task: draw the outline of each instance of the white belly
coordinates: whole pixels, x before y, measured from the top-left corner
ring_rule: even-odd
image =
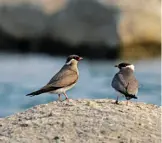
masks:
[[[66,91],[72,88],[75,84],[71,84],[73,85],[69,86],[55,90],[50,92],[50,93],[57,94],[61,94],[66,93]]]

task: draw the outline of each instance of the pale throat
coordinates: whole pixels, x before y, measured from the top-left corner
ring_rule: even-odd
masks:
[[[70,61],[66,63],[66,65],[70,65],[74,60],[75,59],[71,59]]]
[[[129,65],[125,67],[132,69],[134,72],[135,68],[134,65]]]

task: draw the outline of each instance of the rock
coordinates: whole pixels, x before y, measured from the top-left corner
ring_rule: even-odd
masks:
[[[18,39],[27,38],[26,39],[43,37],[47,36],[55,40],[58,39],[69,43],[75,45],[82,43],[103,43],[109,46],[130,44],[134,43],[153,42],[157,43],[161,43],[160,29],[161,27],[160,20],[161,22],[161,8],[159,0],[138,0],[134,1],[126,0],[79,0],[36,0],[0,0],[0,28],[6,33]]]
[[[24,112],[20,113],[4,118],[0,118],[0,143],[14,142],[19,143],[52,142],[69,143],[73,142],[78,143],[109,143],[107,142],[116,143],[136,142],[141,143],[160,143],[160,137],[161,107],[154,105],[142,103],[136,103],[130,102],[127,107],[124,101],[119,104],[120,105],[113,104],[114,100],[102,99],[96,100],[70,100],[70,102],[52,102],[47,104],[41,105],[36,106]]]
[[[160,20],[161,15],[160,10],[161,12],[161,6],[159,5],[161,2],[161,0],[138,0],[131,2],[133,1],[127,0],[115,0],[117,1],[109,0],[103,0],[104,4],[110,5],[111,4],[118,7],[120,10],[120,16],[119,18],[117,30],[122,44],[127,45],[131,44],[131,45],[135,44],[144,43],[161,43],[160,40],[161,39],[160,32],[159,32],[161,27]]]

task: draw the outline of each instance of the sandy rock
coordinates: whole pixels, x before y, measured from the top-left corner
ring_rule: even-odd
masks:
[[[101,1],[93,0],[30,0],[0,0],[0,28],[5,32],[14,37],[19,38],[37,38],[41,37],[48,36],[54,39],[60,39],[68,42],[72,44],[76,44],[84,42],[94,43],[97,42],[102,42],[108,45],[116,45],[120,43],[127,44],[133,43],[150,42],[161,42],[160,32],[161,24],[160,25],[161,17],[161,9],[159,0],[138,0],[134,1],[126,0],[103,0]]]
[[[36,106],[24,112],[13,115],[9,117],[3,118],[0,119],[0,143],[6,143],[10,142],[15,143],[36,143],[34,142],[43,143],[73,143],[71,142],[80,143],[121,143],[160,143],[160,125],[161,107],[154,105],[142,103],[136,103],[130,102],[128,107],[125,102],[120,102],[120,105],[113,104],[113,100],[104,99],[100,100],[70,100],[70,102],[52,102],[47,104],[41,105]]]

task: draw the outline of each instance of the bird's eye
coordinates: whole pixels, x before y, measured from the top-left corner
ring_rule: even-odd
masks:
[[[75,61],[76,60],[80,59],[78,57],[74,57]]]

